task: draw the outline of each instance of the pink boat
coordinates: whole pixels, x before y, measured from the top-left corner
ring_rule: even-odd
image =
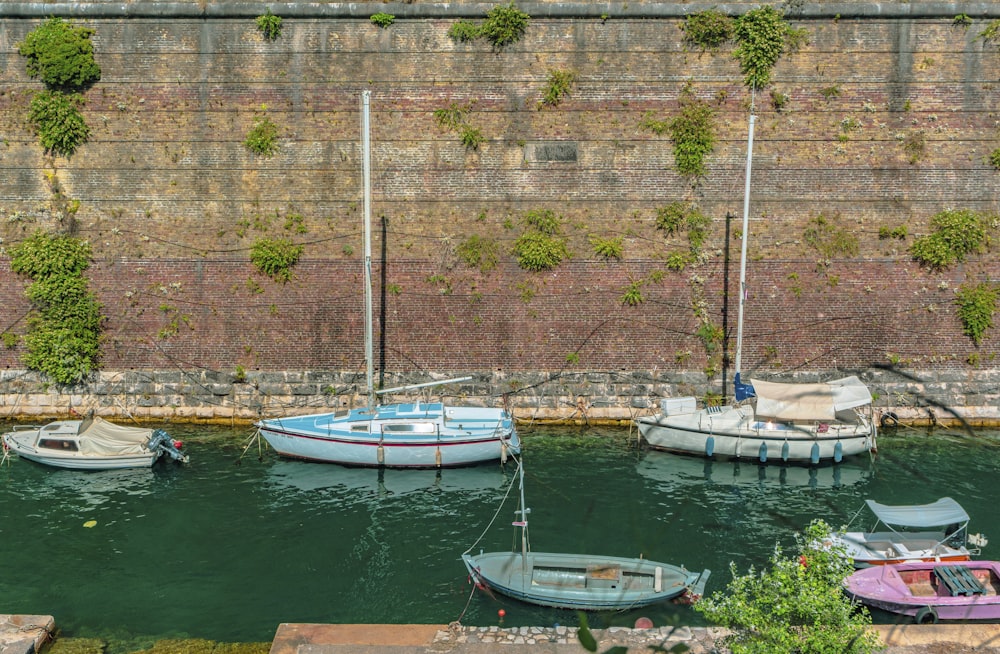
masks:
[[[852,574],[844,582],[848,594],[865,605],[886,611],[913,617],[917,623],[933,623],[939,620],[1000,620],[1000,561],[947,561],[933,562],[917,561],[905,563],[881,565],[863,569]]]

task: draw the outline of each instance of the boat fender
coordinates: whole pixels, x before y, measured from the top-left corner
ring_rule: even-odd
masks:
[[[891,411],[881,413],[880,422],[882,428],[894,428],[899,426],[898,415]]]
[[[810,460],[812,464],[818,464],[820,457],[820,449],[818,443],[814,443],[811,449]]]
[[[508,459],[508,448],[506,442],[501,442],[501,448],[500,459],[502,465],[506,464]]]
[[[834,461],[839,464],[843,458],[843,449],[842,442],[838,441],[835,445],[834,452]]]
[[[919,609],[916,614],[914,619],[916,624],[936,624],[938,621],[938,615],[935,609],[931,606],[926,606]]]
[[[441,467],[442,463],[442,459],[440,447],[439,446],[436,450],[435,455],[435,463],[437,467]]]
[[[789,444],[786,440],[783,444],[781,451],[781,457],[783,461],[787,462],[789,458],[790,454],[790,448]]]
[[[761,463],[767,463],[767,443],[762,442],[759,449],[758,455]]]
[[[382,444],[379,444],[377,448],[377,461],[379,465],[384,465],[384,449]]]
[[[715,441],[713,436],[709,436],[706,440],[705,445],[705,450],[706,456],[710,457],[714,454]]]

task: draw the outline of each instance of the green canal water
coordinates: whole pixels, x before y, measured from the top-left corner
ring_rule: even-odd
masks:
[[[186,466],[160,465],[151,470],[84,472],[55,470],[17,459],[0,468],[0,610],[7,613],[54,615],[62,636],[139,642],[165,638],[197,638],[233,642],[269,641],[281,622],[358,623],[446,623],[459,619],[466,625],[499,625],[498,610],[505,610],[504,626],[576,624],[576,615],[473,592],[459,555],[467,549],[506,550],[514,545],[511,501],[487,530],[515,474],[513,464],[438,471],[356,469],[283,460],[254,448],[240,458],[252,429],[167,425],[168,432],[185,442],[192,461]],[[994,537],[981,558],[1000,557],[1000,489],[995,481],[1000,464],[1000,433],[917,430],[880,435],[878,456],[816,469],[716,462],[642,450],[626,429],[522,428],[532,544],[535,550],[638,556],[713,571],[707,592],[725,588],[731,561],[740,569],[765,565],[776,543],[793,547],[794,534],[816,517],[838,526],[846,523],[868,497],[888,504],[923,503],[949,494],[972,515],[970,530]],[[657,624],[704,624],[691,608],[669,603],[641,610],[591,616],[591,627],[632,626],[638,616],[648,616]]]

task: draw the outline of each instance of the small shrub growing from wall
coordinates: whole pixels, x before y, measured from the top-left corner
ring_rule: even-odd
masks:
[[[670,121],[669,127],[674,148],[675,165],[682,175],[695,178],[703,176],[706,171],[705,159],[714,149],[715,138],[714,133],[714,113],[709,104],[696,98],[688,86],[683,92],[680,100],[681,106],[681,113]]]
[[[704,51],[716,51],[733,38],[735,23],[733,18],[715,9],[709,9],[686,17],[681,27],[684,34],[683,40],[686,44]]]
[[[29,76],[39,79],[48,86],[53,88],[77,90],[89,83],[100,80],[101,70],[94,57],[92,44],[90,38],[94,33],[94,29],[77,26],[58,17],[53,17],[27,35],[24,41],[18,45],[18,52],[28,60],[26,67]]]
[[[282,29],[282,21],[281,17],[274,15],[268,6],[265,13],[256,18],[256,24],[258,29],[267,41],[274,41],[280,36]]]
[[[498,5],[489,10],[486,19],[480,28],[479,35],[489,40],[496,49],[500,49],[521,39],[525,33],[530,18],[528,14],[521,11],[517,8],[514,2],[504,5]]]
[[[733,54],[739,61],[745,84],[748,88],[763,89],[770,83],[772,68],[783,53],[797,51],[807,40],[807,31],[793,28],[785,21],[783,13],[771,6],[767,5],[748,11],[737,19],[733,36],[738,44]]]
[[[459,244],[456,250],[457,255],[469,268],[477,268],[484,273],[493,270],[497,265],[499,257],[499,248],[495,240],[476,235],[472,235]]]
[[[29,119],[45,152],[67,156],[74,154],[78,148],[86,142],[90,134],[89,128],[79,109],[83,104],[83,97],[77,93],[66,93],[54,90],[45,90],[35,94],[30,104]]]
[[[396,16],[383,12],[374,13],[370,18],[370,22],[375,25],[381,28],[386,28],[393,24]]]
[[[266,107],[262,107],[255,117],[254,122],[244,141],[244,146],[253,153],[265,157],[272,157],[278,150],[278,126],[266,115]]]
[[[956,293],[957,314],[963,325],[963,333],[970,337],[977,346],[981,343],[987,329],[993,327],[992,318],[996,310],[998,290],[995,285],[983,282],[975,285],[962,285]]]
[[[560,237],[562,220],[552,210],[535,210],[526,212],[522,219],[527,229],[514,243],[514,253],[520,266],[526,270],[537,271],[549,270],[555,267],[570,255],[565,239]]]
[[[967,209],[941,211],[931,219],[931,226],[934,231],[927,235],[917,238],[910,247],[909,252],[914,259],[932,269],[944,269],[954,263],[963,261],[967,255],[981,251],[987,241],[987,218],[980,213]]]
[[[255,241],[251,248],[250,260],[260,272],[270,277],[275,281],[281,283],[287,283],[292,277],[292,268],[298,261],[303,250],[303,246],[297,245],[286,239],[276,239],[260,238]]]

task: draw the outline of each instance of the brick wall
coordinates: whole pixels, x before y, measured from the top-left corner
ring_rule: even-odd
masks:
[[[388,377],[422,381],[424,372],[488,374],[491,394],[547,384],[557,375],[627,376],[640,392],[613,390],[607,398],[719,389],[721,376],[698,336],[693,301],[703,299],[709,319],[734,333],[736,309],[724,303],[725,277],[732,292],[737,281],[748,97],[731,56],[685,51],[676,10],[666,17],[532,18],[525,39],[497,53],[484,43],[456,44],[446,34],[456,15],[405,17],[408,5],[390,7],[399,17],[387,30],[373,26],[365,17],[288,17],[279,40],[263,42],[250,15],[146,12],[153,3],[136,3],[134,17],[118,17],[110,4],[91,18],[81,9],[74,20],[90,26],[103,79],[85,93],[91,139],[70,159],[43,155],[23,116],[36,82],[27,78],[15,45],[46,16],[8,15],[0,24],[1,236],[6,247],[37,229],[58,228],[50,179],[54,175],[66,197],[80,200],[75,232],[92,243],[96,259],[88,274],[108,317],[103,364],[107,371],[233,372],[239,365],[254,374],[303,371],[336,373],[335,387],[363,370],[362,333],[359,93],[371,89],[378,363]],[[936,212],[953,206],[996,212],[1000,178],[985,159],[997,146],[999,48],[975,39],[986,18],[963,30],[949,15],[800,18],[791,22],[810,31],[810,45],[778,62],[774,87],[791,98],[779,113],[766,94],[757,97],[744,368],[762,375],[820,375],[856,370],[882,380],[885,366],[951,384],[941,397],[966,408],[993,404],[996,337],[975,348],[954,315],[954,290],[963,283],[997,279],[997,256],[990,251],[941,274],[920,269],[905,253]],[[695,185],[675,173],[670,139],[639,127],[645,115],[670,119],[687,84],[715,108],[717,142],[705,177]],[[524,211],[545,208],[559,212],[574,257],[548,274],[520,271],[510,254]],[[666,257],[688,247],[684,235],[668,236],[655,227],[656,209],[676,200],[692,202],[712,218],[704,263],[679,272],[666,269]],[[292,282],[282,286],[256,274],[248,261],[249,246],[259,236],[288,237],[306,246]],[[819,214],[859,236],[859,255],[826,263],[802,235]],[[487,139],[475,152],[437,124],[433,112],[454,103],[471,105],[470,120]],[[257,111],[263,107],[281,130],[280,151],[270,159],[253,156],[241,145]],[[455,248],[471,234],[498,239],[502,257],[497,268],[484,274],[460,263]],[[11,275],[6,259],[0,261],[5,332],[25,332],[24,280]],[[560,107],[538,109],[549,72],[574,70],[577,84]],[[588,241],[591,236],[624,238],[624,260],[601,262]],[[537,161],[535,145],[552,143],[575,146],[576,161]],[[21,346],[0,350],[0,367],[18,371]],[[913,164],[902,143],[922,133],[926,148]],[[907,240],[878,239],[879,226],[907,226]],[[625,288],[642,280],[642,304],[622,306]],[[576,376],[564,396],[586,395],[587,382]],[[305,233],[284,227],[290,214],[303,216]],[[861,127],[844,134],[845,119]]]

